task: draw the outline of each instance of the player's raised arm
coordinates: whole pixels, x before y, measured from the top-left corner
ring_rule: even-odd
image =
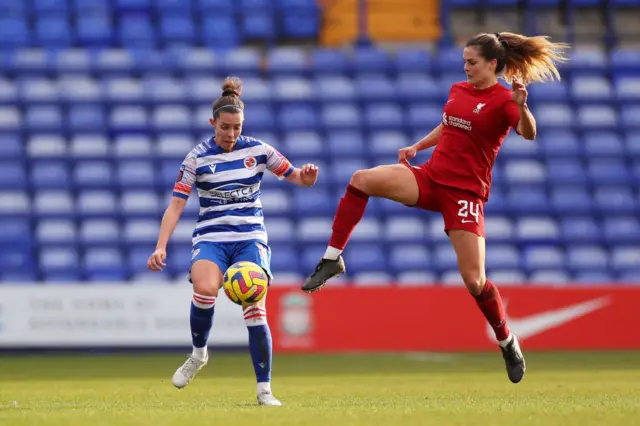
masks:
[[[267,151],[267,169],[270,171],[280,179],[284,179],[297,185],[306,187],[314,185],[317,179],[318,173],[318,166],[311,164],[307,164],[300,168],[296,168],[291,165],[290,161],[277,150],[268,144],[264,144]]]
[[[164,214],[161,222],[159,234],[155,250],[147,262],[148,269],[154,271],[161,271],[166,264],[164,262],[166,258],[166,248],[169,240],[183,212],[189,197],[192,187],[195,182],[196,170],[195,158],[190,154],[183,162],[174,186],[172,198]]]

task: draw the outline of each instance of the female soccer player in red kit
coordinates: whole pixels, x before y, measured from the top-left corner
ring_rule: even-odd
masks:
[[[422,209],[441,212],[444,220],[445,230],[456,253],[459,269],[464,283],[494,331],[504,358],[509,378],[515,384],[523,378],[526,366],[517,338],[509,332],[501,298],[497,288],[485,275],[484,204],[489,198],[493,166],[502,142],[512,127],[525,139],[532,140],[536,138],[536,122],[527,105],[527,84],[561,78],[554,62],[566,60],[563,54],[568,45],[549,42],[546,36],[530,37],[505,32],[497,34],[481,34],[468,41],[463,53],[464,65],[467,81],[453,84],[442,115],[442,123],[415,145],[399,150],[399,164],[380,166],[371,169],[355,171],[335,215],[329,247],[313,273],[304,282],[302,290],[310,292],[320,289],[329,279],[347,271],[341,255],[355,227],[362,218],[370,196],[385,198]],[[417,152],[436,146],[430,161],[421,166],[413,168],[408,162]],[[498,83],[499,75],[512,85],[511,91]]]

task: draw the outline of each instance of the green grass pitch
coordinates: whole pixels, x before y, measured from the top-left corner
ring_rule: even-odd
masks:
[[[188,387],[180,392],[171,386],[171,375],[185,358],[180,354],[136,355],[0,356],[0,425],[13,426],[40,425],[89,426],[236,425],[337,425],[405,426],[416,425],[518,425],[568,426],[607,425],[624,426],[640,424],[640,352],[599,353],[527,353],[528,371],[522,383],[513,386],[508,380],[499,353],[483,354],[305,355],[275,355],[272,388],[285,407],[257,407],[255,400],[255,381],[248,353],[212,353],[209,364]]]

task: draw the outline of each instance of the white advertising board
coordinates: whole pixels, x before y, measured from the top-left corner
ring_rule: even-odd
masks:
[[[189,318],[192,290],[190,285],[131,283],[116,284],[84,283],[39,285],[11,284],[3,283],[0,287],[0,348],[28,347],[108,347],[191,346]],[[214,319],[209,341],[210,346],[247,346],[247,332],[240,306],[233,304],[221,291],[216,302]]]

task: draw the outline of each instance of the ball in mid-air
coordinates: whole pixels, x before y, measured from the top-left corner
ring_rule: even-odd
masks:
[[[225,273],[223,279],[223,288],[228,298],[235,303],[239,305],[244,305],[256,303],[265,297],[268,287],[268,276],[264,270],[256,264],[251,262],[244,261],[233,264],[229,267]]]

